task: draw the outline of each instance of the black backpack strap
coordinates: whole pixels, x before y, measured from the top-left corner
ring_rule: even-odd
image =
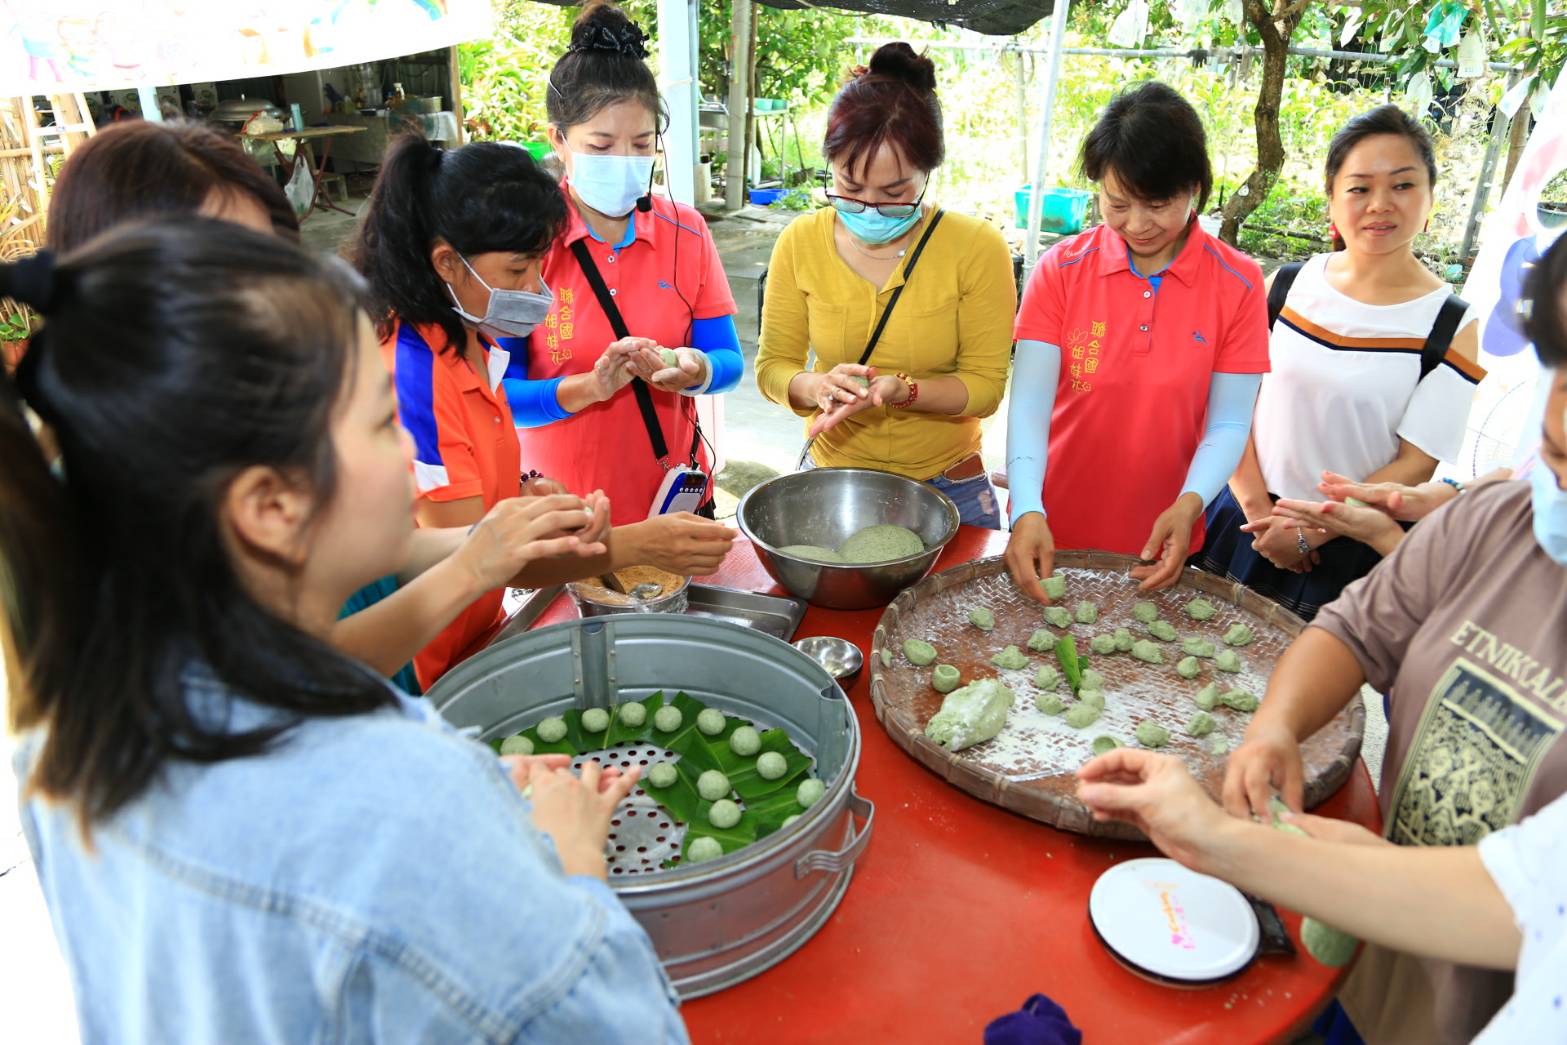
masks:
[[[912,276],[916,265],[925,247],[941,220],[944,212],[938,209],[933,213],[930,222],[904,266],[904,280],[893,292],[858,362],[861,366],[865,365],[871,356],[904,289]]]
[[[1450,294],[1443,303],[1421,350],[1421,370],[1420,375],[1421,381],[1439,366],[1445,357],[1462,320],[1469,310],[1469,304],[1456,294]]]
[[[1303,266],[1303,262],[1290,262],[1280,266],[1273,275],[1273,281],[1270,287],[1267,300],[1268,314],[1268,328],[1272,330],[1286,303],[1291,286]]]

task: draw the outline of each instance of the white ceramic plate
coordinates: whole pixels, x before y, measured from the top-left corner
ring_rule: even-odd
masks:
[[[1260,929],[1251,906],[1239,890],[1220,880],[1190,870],[1169,859],[1153,858],[1128,861],[1106,871],[1095,883],[1089,899],[1090,921],[1105,944],[1122,962],[1159,977],[1186,982],[1202,982],[1223,979],[1243,969],[1257,953]]]

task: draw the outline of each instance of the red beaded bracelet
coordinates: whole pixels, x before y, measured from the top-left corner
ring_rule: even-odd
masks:
[[[911,406],[918,400],[919,390],[917,382],[906,373],[898,372],[894,376],[905,383],[909,390],[909,397],[903,402],[889,404],[895,408],[905,409]]]

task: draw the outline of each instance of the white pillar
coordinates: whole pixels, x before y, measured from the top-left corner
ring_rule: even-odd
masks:
[[[673,199],[688,204],[695,204],[695,183],[698,155],[697,49],[698,37],[696,0],[658,0],[658,26],[662,79],[661,88],[669,113],[669,125],[664,134],[666,185]]]
[[[1025,280],[1031,275],[1038,256],[1038,238],[1041,224],[1043,194],[1049,158],[1052,115],[1071,0],[1055,0],[1049,48],[1048,68],[1041,101],[1040,137],[1030,199],[1026,232],[1024,276]]]
[[[137,88],[138,98],[144,119],[156,122],[163,122],[155,87],[141,84]]]

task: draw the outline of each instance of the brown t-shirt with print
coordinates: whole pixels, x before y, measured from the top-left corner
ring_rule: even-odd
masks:
[[[1529,483],[1504,481],[1467,493],[1416,526],[1394,554],[1323,610],[1313,623],[1350,646],[1374,689],[1389,694],[1389,733],[1379,795],[1388,839],[1402,845],[1473,845],[1490,832],[1519,821],[1567,790],[1567,744],[1561,740],[1567,704],[1567,570],[1546,556],[1533,536]],[[1339,997],[1368,1045],[1409,1042],[1469,1042],[1512,993],[1513,974],[1412,957],[1368,945]]]

